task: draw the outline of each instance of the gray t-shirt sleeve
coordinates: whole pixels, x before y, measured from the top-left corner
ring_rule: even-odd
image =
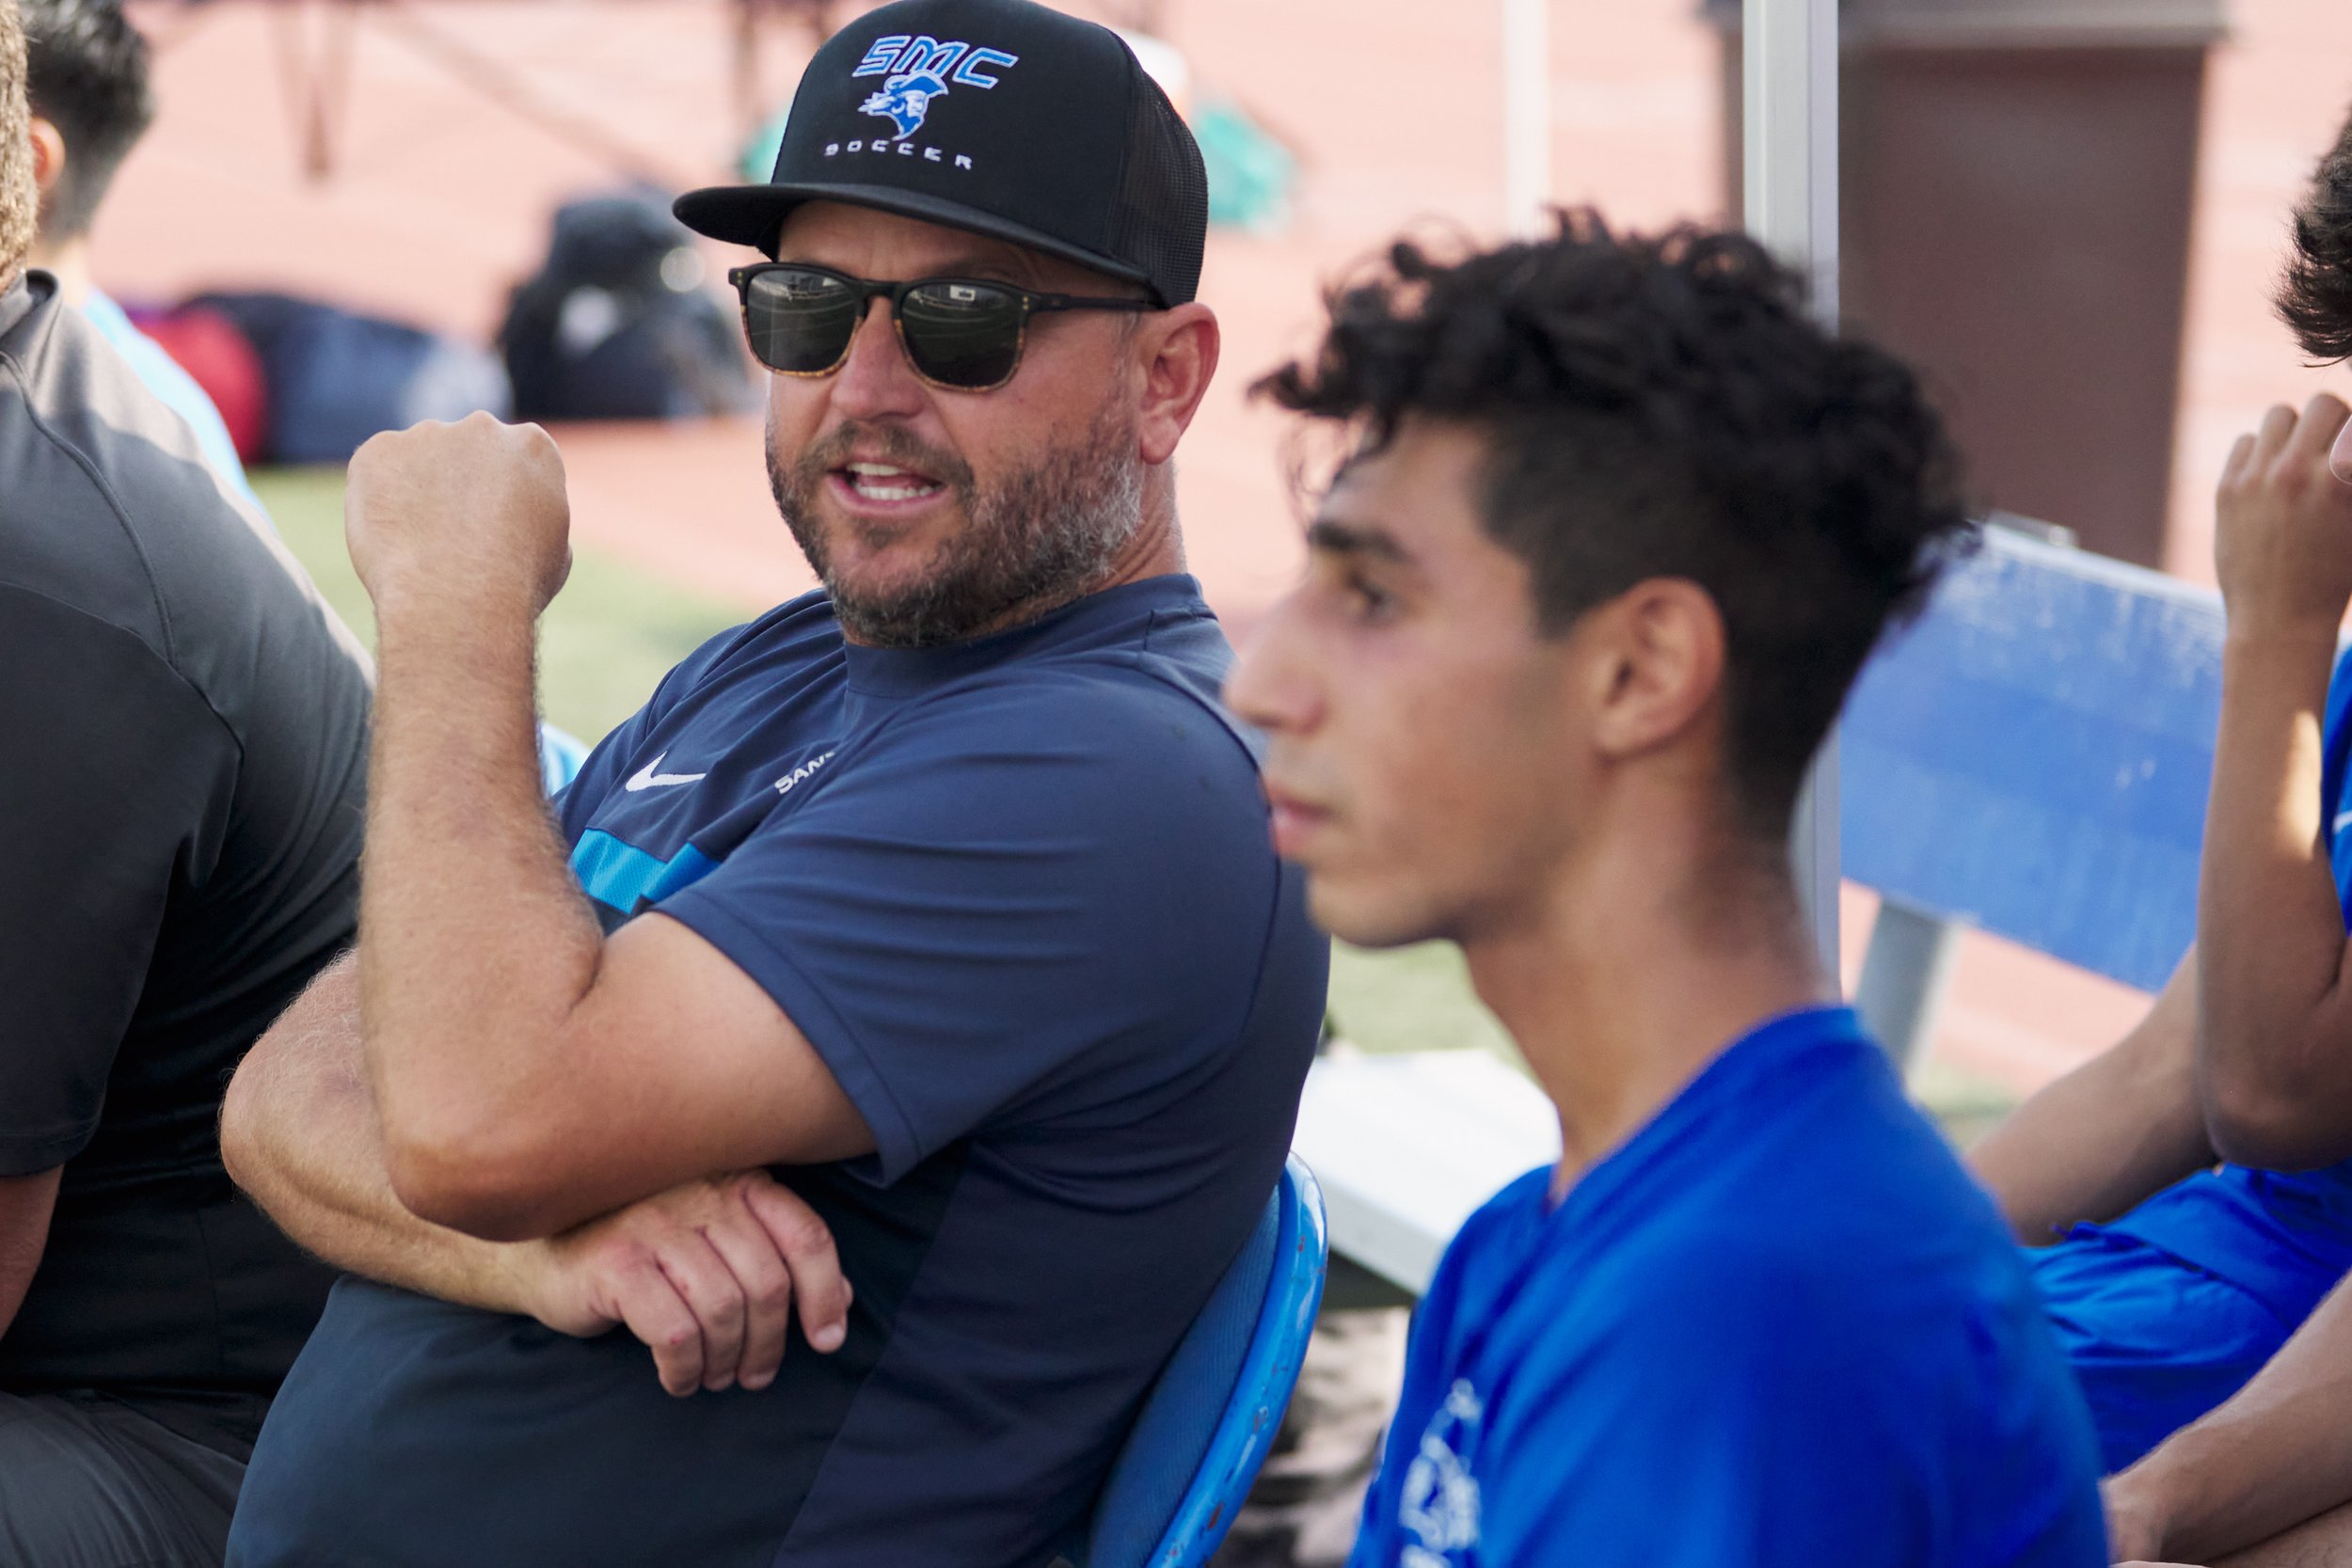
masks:
[[[96,1128],[115,1056],[145,985],[167,905],[176,885],[200,885],[212,871],[226,829],[238,760],[234,739],[202,699],[139,637],[40,594],[0,582],[0,1177],[45,1171],[79,1154]]]

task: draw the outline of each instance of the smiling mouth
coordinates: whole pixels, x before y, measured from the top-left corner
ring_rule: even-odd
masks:
[[[925,500],[943,492],[947,486],[930,476],[898,465],[861,461],[847,463],[832,470],[834,477],[861,500],[881,504],[901,504]]]

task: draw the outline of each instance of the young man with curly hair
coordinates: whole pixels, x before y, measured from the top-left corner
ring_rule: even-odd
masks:
[[[1278,849],[1307,868],[1311,912],[1339,937],[1374,946],[1451,938],[1560,1114],[1565,1154],[1499,1194],[1454,1239],[1415,1322],[1403,1396],[1352,1561],[1359,1568],[1671,1568],[2084,1567],[2106,1562],[2090,1424],[2002,1225],[1826,982],[1800,910],[1786,843],[1804,773],[1865,657],[1969,538],[1943,429],[1902,364],[1809,321],[1799,277],[1745,237],[1692,230],[1626,238],[1580,213],[1554,236],[1447,262],[1401,244],[1381,274],[1338,294],[1320,352],[1263,383],[1277,402],[1355,438],[1310,531],[1307,579],[1272,612],[1229,682],[1229,701],[1270,737],[1264,772]]]

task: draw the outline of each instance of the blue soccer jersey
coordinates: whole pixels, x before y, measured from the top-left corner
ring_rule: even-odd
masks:
[[[846,647],[826,599],[813,594],[712,644],[675,671],[645,710],[600,746],[559,801],[575,869],[609,927],[653,909],[700,932],[764,987],[818,1051],[877,1139],[872,1157],[774,1172],[825,1217],[856,1295],[846,1346],[818,1356],[793,1332],[779,1378],[766,1389],[666,1396],[644,1348],[624,1334],[574,1340],[535,1324],[346,1278],[284,1388],[248,1472],[229,1560],[235,1564],[691,1564],[695,1568],[1035,1568],[1074,1540],[1136,1402],[1261,1213],[1279,1175],[1321,1018],[1327,948],[1304,917],[1299,878],[1273,858],[1249,743],[1216,705],[1228,650],[1188,577],[1118,587],[1000,638],[921,651]]]
[[[1473,1215],[1449,1248],[1413,1327],[1403,1397],[1367,1506],[1351,1568],[2102,1568],[2107,1562],[2089,1421],[1999,1220],[1845,1008],[1803,1011],[1767,1023],[1724,1052],[1648,1124],[1551,1202],[1551,1170],[1531,1172]]]

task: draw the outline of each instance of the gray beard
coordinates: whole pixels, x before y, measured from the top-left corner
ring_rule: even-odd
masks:
[[[1105,406],[1074,446],[1053,449],[982,492],[966,464],[923,446],[898,425],[844,426],[787,468],[779,463],[771,434],[768,460],[772,494],[788,529],[830,594],[843,629],[854,641],[879,647],[914,648],[961,641],[1033,618],[1095,589],[1142,526],[1143,467],[1133,455],[1134,436]],[[885,594],[867,594],[837,574],[817,500],[826,476],[861,444],[866,452],[930,475],[951,490],[967,521],[961,531],[946,542],[923,580]]]

